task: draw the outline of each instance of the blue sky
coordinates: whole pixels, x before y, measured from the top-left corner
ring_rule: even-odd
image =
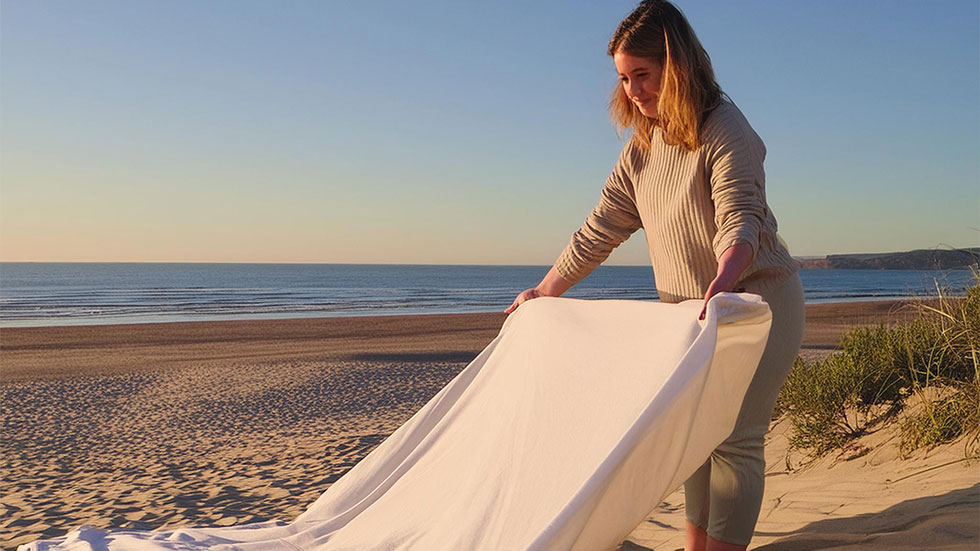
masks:
[[[3,1],[0,13],[0,259],[48,261],[200,261],[550,264],[591,209],[622,145],[609,123],[606,104],[617,77],[605,50],[608,38],[634,2],[85,2]],[[980,10],[976,2],[679,2],[711,56],[722,87],[740,107],[767,145],[767,194],[782,235],[796,256],[980,245]],[[612,255],[611,264],[648,264],[642,231]]]

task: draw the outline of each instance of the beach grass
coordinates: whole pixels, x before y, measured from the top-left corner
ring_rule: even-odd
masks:
[[[779,397],[776,414],[787,414],[794,428],[789,445],[817,457],[846,447],[848,443],[886,423],[899,422],[901,427],[900,449],[903,454],[966,437],[966,454],[975,456],[980,442],[980,282],[975,282],[964,297],[953,297],[937,284],[938,298],[930,301],[909,301],[905,307],[916,309],[914,318],[899,324],[855,328],[842,335],[836,352],[823,359],[811,361],[798,358]]]

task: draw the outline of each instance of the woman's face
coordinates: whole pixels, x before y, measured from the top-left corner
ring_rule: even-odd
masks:
[[[659,61],[647,58],[633,56],[621,51],[613,56],[623,89],[627,96],[639,109],[642,114],[651,118],[657,118],[657,106],[663,69],[662,65]]]

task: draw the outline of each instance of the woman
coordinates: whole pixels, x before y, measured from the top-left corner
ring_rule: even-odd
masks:
[[[766,203],[763,164],[766,148],[739,110],[724,96],[714,77],[710,60],[682,13],[667,0],[643,1],[618,27],[608,46],[621,80],[610,101],[611,116],[618,128],[633,131],[602,191],[599,202],[541,282],[519,294],[506,312],[513,312],[522,302],[541,296],[559,296],[588,274],[639,227],[645,230],[660,300],[671,303],[703,298],[704,303],[721,291],[743,291],[761,295],[771,307],[773,320],[766,349],[742,405],[733,433],[685,484],[688,551],[745,549],[751,538],[762,503],[765,465],[763,446],[775,400],[801,345],[804,320],[803,294],[796,263],[777,233],[777,223]]]

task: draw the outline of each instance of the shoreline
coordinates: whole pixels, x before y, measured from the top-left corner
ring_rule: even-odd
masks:
[[[489,313],[391,315],[257,320],[193,321],[99,325],[77,325],[5,328],[0,332],[1,382],[41,378],[113,373],[199,365],[226,365],[232,361],[346,361],[394,359],[470,361],[495,337],[507,316],[501,312]],[[810,303],[806,305],[807,321],[801,354],[806,359],[821,357],[835,349],[841,334],[852,326],[898,323],[912,314],[909,300],[833,303]]]
[[[331,313],[326,315],[314,314],[302,315],[292,312],[279,315],[247,314],[224,318],[203,317],[199,319],[192,317],[183,320],[177,315],[164,319],[157,319],[150,316],[139,316],[144,320],[111,319],[93,320],[82,318],[71,319],[66,322],[41,325],[54,320],[25,320],[23,326],[16,320],[0,321],[0,331],[27,329],[92,327],[108,327],[138,325],[152,325],[198,323],[259,322],[287,322],[303,320],[340,319],[348,320],[362,318],[467,315],[493,315],[501,311],[426,312],[392,313],[384,310],[379,313],[357,312],[346,314]],[[939,296],[930,296],[892,297],[866,297],[824,298],[805,301],[806,306],[817,305],[885,303],[896,304],[939,300]],[[962,298],[966,295],[950,295],[944,298]],[[580,299],[584,300],[601,300],[599,299]]]

